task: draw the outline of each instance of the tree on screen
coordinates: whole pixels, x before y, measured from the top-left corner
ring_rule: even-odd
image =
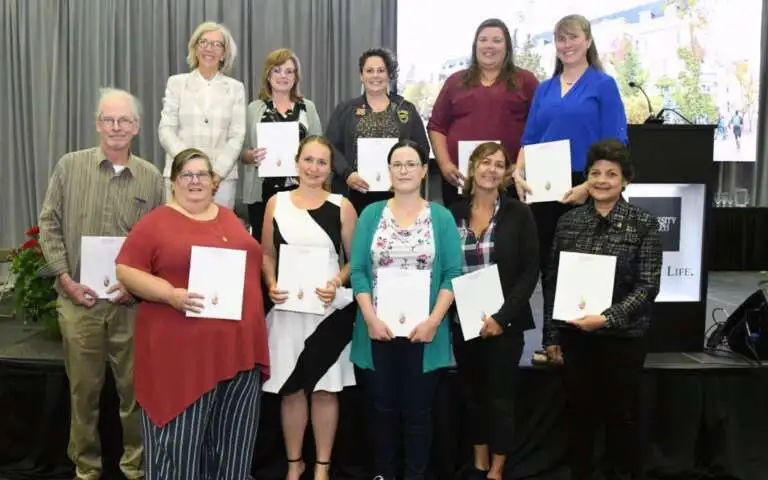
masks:
[[[698,0],[668,0],[669,4],[677,7],[678,15],[687,21],[689,32],[688,45],[678,48],[677,54],[682,64],[677,80],[672,86],[672,98],[676,109],[689,119],[695,122],[716,122],[718,114],[718,109],[711,94],[704,89],[702,83],[702,66],[706,57],[706,52],[698,39],[700,32],[708,25],[708,14],[705,3]]]
[[[759,97],[759,87],[749,69],[749,65],[747,61],[743,60],[734,63],[734,74],[741,90],[742,98],[742,108],[745,120],[754,117],[754,110]],[[747,120],[747,126],[750,122]]]
[[[531,35],[529,33],[521,46],[518,41],[518,30],[515,29],[512,36],[513,48],[515,65],[521,68],[528,70],[534,74],[540,82],[547,78],[547,74],[541,64],[541,57],[536,51],[535,44]]]
[[[621,41],[619,47],[613,54],[610,61],[614,66],[616,73],[616,79],[621,93],[623,97],[627,97],[640,94],[637,89],[629,87],[629,82],[633,81],[642,86],[645,86],[648,75],[642,65],[642,61],[635,47],[634,41],[626,35]]]
[[[671,103],[665,106],[673,108],[695,123],[705,120],[713,123],[717,118],[717,108],[713,98],[702,86],[702,66],[705,56],[705,52],[697,38],[700,32],[708,23],[707,13],[704,3],[699,0],[667,0],[667,5],[675,7],[679,18],[685,22],[688,32],[686,44],[677,49],[677,55],[681,64],[680,71],[676,79],[665,77],[659,78],[656,83],[658,89],[667,93]]]
[[[696,45],[678,48],[678,56],[683,64],[676,83],[673,87],[672,95],[677,110],[689,119],[695,122],[697,118],[710,122],[716,121],[718,110],[712,95],[702,89],[702,61]]]
[[[615,71],[615,76],[625,108],[628,123],[643,123],[650,114],[647,101],[638,89],[629,86],[629,82],[635,82],[645,88],[648,77],[648,73],[643,67],[640,55],[636,49],[632,38],[625,36],[619,42],[616,50],[607,55],[607,59],[612,65]],[[651,101],[657,104],[656,100],[651,97]],[[647,91],[650,96],[652,92]]]
[[[413,103],[423,120],[428,120],[431,114],[434,103],[439,93],[442,84],[437,84],[425,82],[418,82],[410,84],[406,87],[402,94],[404,98]]]

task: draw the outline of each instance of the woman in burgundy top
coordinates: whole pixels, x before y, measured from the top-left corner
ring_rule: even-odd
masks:
[[[465,140],[499,141],[512,158],[516,158],[520,145],[520,141],[538,81],[532,73],[514,65],[511,36],[505,23],[498,19],[487,19],[476,29],[470,68],[455,73],[447,78],[436,101],[427,127],[437,162],[443,176],[443,204],[449,206],[460,199],[457,188],[465,179],[466,172],[460,172],[458,168],[458,142]],[[514,187],[507,190],[514,193]],[[511,180],[511,171],[507,183]]]
[[[188,149],[176,155],[171,168],[173,198],[168,204],[157,208],[144,217],[128,235],[116,261],[118,278],[134,296],[143,300],[137,312],[134,345],[136,398],[141,407],[145,450],[144,461],[146,479],[180,480],[215,478],[243,480],[248,478],[256,434],[261,380],[268,375],[268,352],[260,278],[262,262],[262,249],[231,210],[220,207],[213,202],[213,172],[210,159],[200,150]],[[188,317],[185,312],[200,312],[204,302],[214,300],[186,290],[189,281],[191,252],[193,245],[246,251],[246,261],[241,321]]]

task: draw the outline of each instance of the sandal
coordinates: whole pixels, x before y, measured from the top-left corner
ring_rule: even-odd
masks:
[[[305,466],[303,462],[303,458],[300,457],[296,459],[287,459],[287,463],[290,464],[294,463],[298,463],[300,464],[299,469],[300,469],[299,476],[302,476],[305,470]]]
[[[328,472],[329,477],[330,475],[330,461],[321,461],[317,460],[316,462],[315,460],[315,470],[317,470],[317,466],[320,466],[326,468]]]

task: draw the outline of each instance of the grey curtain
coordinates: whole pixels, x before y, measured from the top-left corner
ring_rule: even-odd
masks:
[[[758,138],[757,152],[758,158],[754,180],[754,189],[757,206],[768,206],[768,125],[766,117],[768,111],[768,0],[763,0],[763,5],[761,55],[760,90],[759,95]]]
[[[98,89],[105,86],[124,88],[138,97],[144,107],[140,133],[134,141],[134,152],[162,167],[163,155],[156,134],[166,79],[172,74],[189,71],[185,61],[189,36],[197,25],[207,20],[222,22],[231,30],[238,47],[238,56],[232,76],[244,82],[252,99],[257,93],[265,56],[275,48],[288,47],[296,52],[302,63],[302,92],[316,103],[324,123],[337,103],[360,93],[358,57],[365,49],[380,46],[396,49],[396,0],[3,0],[0,4],[0,65],[6,67],[0,81],[0,248],[14,247],[22,240],[25,227],[35,223],[54,163],[66,152],[95,146],[98,140],[94,123]]]

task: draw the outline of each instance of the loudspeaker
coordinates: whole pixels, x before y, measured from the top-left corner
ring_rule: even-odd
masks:
[[[748,297],[728,318],[725,322],[721,323],[707,339],[706,346],[713,350],[723,343],[727,343],[730,349],[734,352],[757,361],[768,360],[768,293],[761,288]]]

